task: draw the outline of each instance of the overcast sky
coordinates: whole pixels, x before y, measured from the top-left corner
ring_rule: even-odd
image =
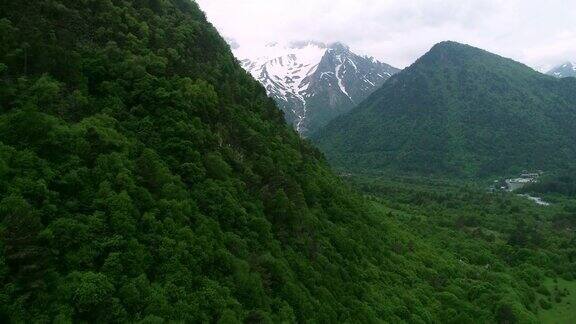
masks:
[[[473,45],[522,62],[539,70],[546,70],[565,61],[576,61],[576,0],[196,0],[209,18],[224,36],[235,39],[245,51],[273,41],[286,42],[298,40],[315,40],[325,42],[341,41],[347,44],[357,53],[371,55],[382,61],[402,68],[410,64],[436,43],[445,40],[453,40]]]

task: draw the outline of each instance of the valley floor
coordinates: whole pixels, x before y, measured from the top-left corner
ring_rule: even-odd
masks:
[[[353,175],[347,174],[344,178],[363,193],[386,218],[396,236],[393,240],[392,251],[404,258],[404,267],[412,267],[419,277],[427,281],[434,289],[428,293],[440,301],[443,308],[468,309],[467,314],[474,314],[476,308],[492,312],[494,317],[483,318],[490,322],[572,324],[576,318],[576,289],[575,236],[570,227],[575,218],[560,222],[576,204],[575,199],[566,199],[548,206],[543,206],[523,197],[507,192],[489,193],[477,186],[470,184],[441,182],[418,179],[402,179],[390,180],[386,177]],[[473,322],[481,321],[482,315],[468,319]],[[565,295],[557,299],[558,291]]]

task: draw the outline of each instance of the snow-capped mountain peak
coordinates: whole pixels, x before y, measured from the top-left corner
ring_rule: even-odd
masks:
[[[357,103],[361,101],[398,70],[374,59],[354,54],[347,45],[338,42],[327,45],[321,42],[309,41],[303,41],[284,44],[270,43],[257,51],[258,55],[242,58],[242,51],[235,51],[237,56],[241,58],[242,66],[263,84],[270,96],[274,98],[285,113],[288,122],[292,123],[298,132],[305,134],[313,131],[320,127],[336,116],[349,110]]]
[[[576,62],[567,62],[563,64],[556,67],[547,73],[548,74],[554,76],[558,78],[571,77],[576,77]]]

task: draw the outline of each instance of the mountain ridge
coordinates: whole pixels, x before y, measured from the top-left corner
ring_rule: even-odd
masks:
[[[574,86],[568,79],[564,82],[538,72],[525,65],[472,46],[446,41],[435,45],[412,65],[394,76],[351,112],[337,118],[312,137],[335,165],[343,167],[360,167],[370,169],[388,169],[408,172],[457,174],[469,176],[499,174],[518,171],[515,168],[534,168],[543,169],[563,166],[575,156],[574,141],[569,139],[574,134],[569,121],[576,122],[574,96],[568,89]],[[545,145],[545,140],[567,149],[557,150]],[[534,148],[542,154],[528,154]],[[548,162],[542,156],[554,161]],[[556,136],[561,132],[565,137]]]

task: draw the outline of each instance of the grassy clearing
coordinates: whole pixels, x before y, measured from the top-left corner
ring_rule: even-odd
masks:
[[[571,324],[576,323],[576,281],[567,281],[559,278],[556,283],[552,278],[548,278],[545,283],[546,288],[550,291],[550,298],[539,294],[539,298],[543,298],[549,301],[552,306],[550,309],[541,309],[538,315],[538,318],[541,323],[548,324]],[[562,292],[567,291],[568,295],[560,299],[562,300],[558,303],[556,299],[557,294]]]

